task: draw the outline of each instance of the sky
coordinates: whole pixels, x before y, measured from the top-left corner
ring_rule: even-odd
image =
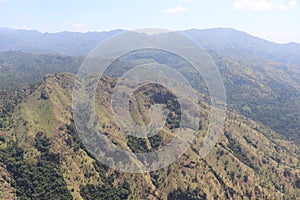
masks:
[[[106,31],[116,29],[120,29],[132,30],[144,28],[160,28],[172,30],[182,30],[194,28],[201,29],[220,27],[228,27],[247,32],[247,33],[279,43],[294,42],[300,43],[300,0],[0,0],[0,27],[36,30],[43,32],[49,32],[72,31],[80,32],[97,31]]]

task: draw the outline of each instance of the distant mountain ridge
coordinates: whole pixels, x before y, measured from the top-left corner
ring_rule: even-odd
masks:
[[[47,33],[42,33],[37,31],[31,30],[19,30],[3,28],[0,28],[0,51],[22,51],[28,53],[47,54],[45,53],[63,54],[72,56],[81,55],[86,55],[98,44],[108,38],[119,33],[123,30],[115,30],[107,32],[89,32],[85,33],[71,32]]]
[[[255,58],[253,59],[259,58],[287,63],[300,64],[300,44],[295,43],[279,44],[255,37],[247,33],[230,28],[213,28],[211,29],[202,29],[204,30],[195,29],[185,30],[181,32],[195,40],[207,50],[216,52],[220,54],[232,57],[236,59],[243,59],[246,57]],[[85,32],[87,33],[71,32],[43,33],[32,30],[20,30],[4,28],[0,28],[0,51],[13,51],[18,50],[29,53],[55,53],[73,56],[82,55],[86,55],[101,42],[115,35],[124,31],[125,30],[118,29],[106,32]]]
[[[260,58],[268,60],[272,60],[292,64],[300,64],[300,44],[294,43],[279,44],[257,37],[251,35],[245,32],[240,31],[230,28],[215,28],[211,29],[207,29],[203,30],[192,29],[183,31],[183,33],[197,41],[200,44],[208,51],[214,51],[219,53],[223,55],[232,57],[236,59],[244,59],[248,57],[256,58]]]

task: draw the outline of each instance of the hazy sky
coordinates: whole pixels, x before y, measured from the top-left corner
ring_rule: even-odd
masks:
[[[295,41],[300,43],[300,0],[0,0],[0,27],[5,27],[23,29],[32,29],[44,32],[75,31],[81,32],[110,30],[119,28],[126,29],[153,28],[162,28],[174,30],[180,30],[194,28],[230,27],[277,42],[288,42]]]

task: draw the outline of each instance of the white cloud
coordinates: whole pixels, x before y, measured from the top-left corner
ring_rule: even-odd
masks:
[[[294,31],[290,31],[272,32],[265,32],[257,33],[256,35],[263,38],[268,39],[268,40],[277,42],[281,43],[296,42],[300,43],[300,32],[296,30]]]
[[[67,22],[66,24],[75,28],[84,28],[88,26],[85,24],[79,23],[75,23]]]
[[[183,6],[177,5],[175,7],[164,10],[164,13],[172,14],[175,13],[183,12],[187,10],[188,10],[188,8]]]
[[[236,10],[241,11],[245,10],[256,11],[263,11],[273,9],[278,9],[284,11],[290,10],[296,7],[297,5],[297,0],[290,0],[289,2],[285,3],[282,2],[282,0],[236,0],[233,4],[233,8]]]
[[[8,1],[6,0],[0,0],[0,3],[4,3]]]
[[[33,30],[28,26],[25,25],[20,28],[20,29],[25,30]]]

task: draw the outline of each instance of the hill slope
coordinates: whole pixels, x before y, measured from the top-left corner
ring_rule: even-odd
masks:
[[[285,141],[274,131],[260,124],[230,111],[225,126],[225,134],[209,155],[203,159],[198,158],[198,151],[201,141],[202,135],[206,133],[208,118],[210,114],[208,105],[203,101],[200,105],[203,118],[201,122],[203,127],[199,131],[199,140],[195,141],[187,152],[177,161],[171,165],[155,172],[140,174],[121,173],[107,168],[90,156],[80,141],[73,125],[71,111],[71,99],[74,75],[65,73],[53,75],[47,75],[41,85],[16,108],[13,115],[14,124],[12,129],[1,133],[3,139],[0,152],[0,158],[6,170],[0,172],[11,175],[11,188],[8,193],[27,198],[41,197],[69,199],[73,196],[77,199],[93,199],[97,197],[108,199],[118,198],[149,199],[181,199],[189,197],[191,199],[244,199],[298,199],[300,194],[300,148],[291,142]],[[131,138],[120,132],[113,119],[110,107],[110,95],[114,86],[114,79],[105,78],[99,83],[96,107],[103,129],[113,142],[115,144],[134,152],[141,151],[150,151],[164,145],[173,136],[172,131],[176,131],[167,124],[157,138],[144,141]],[[145,111],[152,93],[157,92],[157,86],[146,86],[141,92],[133,102],[133,108],[139,107],[135,116],[136,120],[147,119]],[[49,178],[41,176],[44,172],[52,174]],[[53,188],[60,192],[53,194]],[[158,91],[165,91],[160,87]]]

